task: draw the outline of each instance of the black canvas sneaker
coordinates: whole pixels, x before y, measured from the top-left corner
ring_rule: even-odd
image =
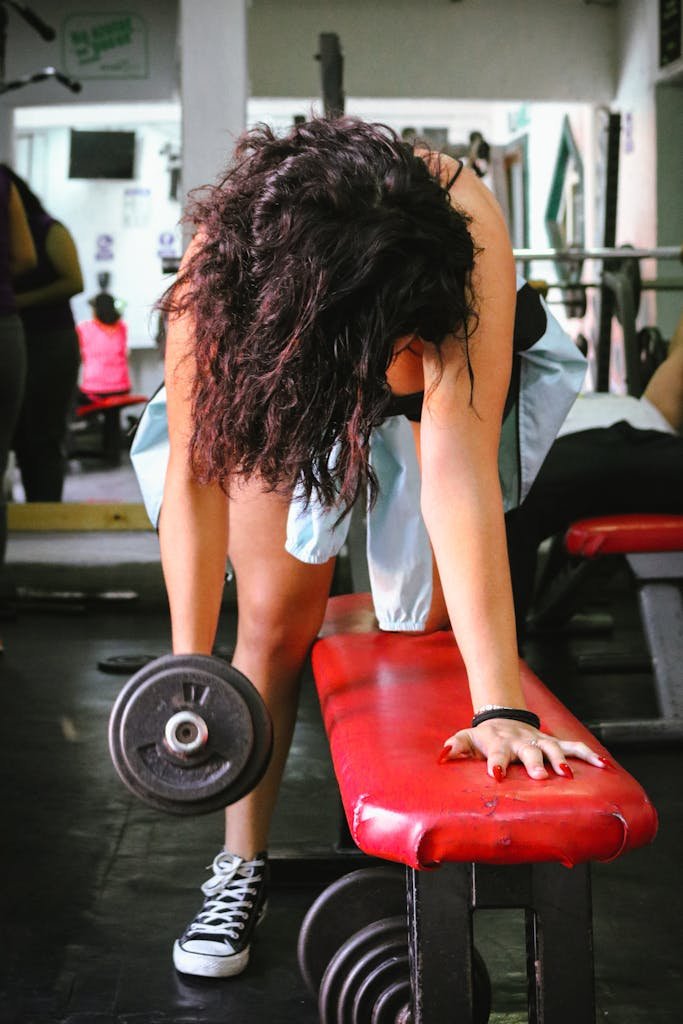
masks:
[[[248,964],[251,938],[256,925],[263,919],[266,909],[267,853],[260,853],[252,860],[246,860],[222,850],[214,860],[212,877],[201,886],[205,897],[202,908],[179,939],[174,943],[173,959],[176,969],[182,973],[206,977],[230,977],[243,971]]]

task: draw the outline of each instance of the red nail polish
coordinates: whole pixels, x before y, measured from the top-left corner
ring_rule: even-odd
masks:
[[[494,765],[492,771],[495,779],[499,784],[504,780],[505,776],[504,770],[501,765]]]
[[[572,770],[569,765],[565,762],[559,764],[559,768],[561,772],[565,777],[569,779],[573,779],[574,777]]]
[[[438,764],[443,764],[450,760],[450,756],[452,752],[452,747],[447,744],[443,748],[439,755],[437,760]]]
[[[599,761],[607,768],[612,768],[614,767],[611,761],[607,758],[601,755],[597,755]]]

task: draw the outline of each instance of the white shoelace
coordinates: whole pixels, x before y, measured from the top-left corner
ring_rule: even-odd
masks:
[[[224,936],[230,939],[237,940],[248,919],[260,883],[263,876],[264,860],[245,861],[241,858],[226,852],[219,852],[212,864],[213,876],[202,885],[202,891],[207,898],[201,911],[187,929],[186,938],[199,934]]]

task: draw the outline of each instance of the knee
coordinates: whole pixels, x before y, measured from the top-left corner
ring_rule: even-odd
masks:
[[[305,605],[294,608],[269,599],[267,594],[238,601],[238,643],[241,648],[264,663],[276,665],[282,669],[299,670],[319,630],[323,612]]]

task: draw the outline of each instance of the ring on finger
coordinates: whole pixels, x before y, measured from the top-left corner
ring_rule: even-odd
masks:
[[[532,739],[532,740],[525,742],[520,749],[528,746],[538,748],[540,747],[540,741],[536,739]]]

